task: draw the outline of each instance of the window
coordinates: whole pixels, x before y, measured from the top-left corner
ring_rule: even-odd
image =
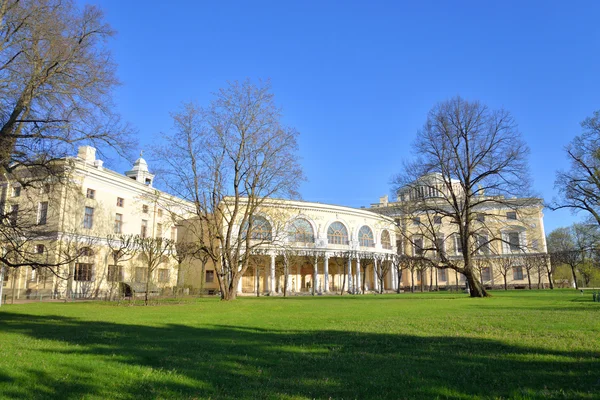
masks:
[[[382,248],[385,249],[390,249],[392,248],[391,243],[390,235],[388,231],[387,230],[383,230],[381,236],[381,240]]]
[[[374,247],[374,239],[372,230],[366,225],[361,227],[358,233],[359,245],[363,247]]]
[[[517,220],[517,216],[516,212],[513,211],[505,213],[508,220]]]
[[[533,251],[538,251],[539,249],[539,243],[537,239],[533,239],[531,242],[531,247]]]
[[[335,244],[348,245],[348,233],[346,227],[340,222],[337,221],[333,223],[328,227],[327,236],[329,244]]]
[[[420,225],[420,217],[414,217],[412,220],[413,225]]]
[[[158,270],[158,282],[165,283],[165,282],[169,282],[169,269],[163,268],[159,269]]]
[[[17,225],[18,217],[19,205],[15,204],[14,203],[11,207],[10,215],[9,220],[10,218],[10,223],[12,226],[16,226]]]
[[[314,236],[313,229],[310,223],[305,219],[300,218],[293,221],[290,225],[288,233],[288,239],[290,242],[309,243],[314,243]]]
[[[75,266],[74,280],[77,281],[92,281],[93,268],[93,264],[89,263],[77,263]]]
[[[37,244],[36,247],[36,253],[39,254],[43,254],[45,250],[45,246],[42,244]]]
[[[214,270],[207,270],[206,273],[206,277],[205,281],[206,283],[210,283],[214,282]]]
[[[481,213],[478,213],[476,216],[476,221],[481,222],[485,222],[485,214]]]
[[[86,229],[92,229],[93,227],[93,220],[94,208],[90,207],[85,207],[83,226]]]
[[[149,209],[148,205],[143,205],[142,208],[142,212],[145,214],[147,214],[149,210]]]
[[[114,232],[115,234],[119,234],[122,233],[123,215],[118,213],[115,214],[114,228]]]
[[[519,251],[521,247],[520,246],[520,237],[519,232],[509,232],[508,235],[508,239],[510,251]]]
[[[457,256],[458,255],[462,254],[463,252],[462,242],[460,237],[458,234],[454,236],[455,242],[455,246]]]
[[[143,267],[136,267],[135,269],[135,273],[134,278],[135,282],[140,283],[146,282],[147,278],[147,268]]]
[[[119,207],[124,207],[124,199],[120,197],[117,197],[116,205]]]
[[[163,231],[162,223],[157,223],[156,237],[162,237]]]
[[[442,222],[442,217],[440,216],[434,216],[433,221],[434,219],[434,224],[441,224]]]
[[[249,229],[249,224],[245,223],[241,228],[243,238],[248,233],[251,239],[256,240],[271,240],[271,226],[269,222],[265,218],[261,216],[252,216],[252,227],[253,228]]]
[[[489,254],[490,250],[488,238],[486,235],[479,235],[477,236],[478,244],[478,252],[481,254]]]
[[[446,253],[445,250],[445,241],[443,237],[440,237],[436,238],[436,250],[440,255],[444,255],[444,257]]]
[[[110,282],[119,282],[123,281],[123,267],[119,265],[109,265],[108,268],[107,281]]]
[[[459,273],[459,282],[466,282],[466,277],[465,275],[461,273],[460,275]]]
[[[163,216],[163,211],[162,209],[158,209],[157,212],[157,214],[158,218],[162,218]]]
[[[47,201],[45,202],[40,202],[38,206],[38,225],[45,225],[47,222],[48,207],[48,203]]]
[[[443,281],[447,281],[447,271],[444,267],[444,269],[438,269],[438,280]]]
[[[14,186],[12,190],[12,197],[20,197],[21,193],[21,186]]]
[[[88,247],[82,247],[80,250],[80,256],[89,257],[90,257],[94,256],[94,252],[92,248]]]
[[[141,228],[140,235],[142,238],[146,238],[147,236],[148,221],[146,220],[142,220],[141,223]]]
[[[152,181],[151,180],[150,178],[146,178],[145,180],[145,184],[148,185],[150,185]]]
[[[421,237],[415,237],[417,238],[413,238],[413,255],[416,256],[422,256],[423,254],[423,238]]]
[[[171,241],[176,241],[177,235],[177,229],[174,225],[172,228],[171,226]]]
[[[523,268],[520,266],[516,266],[514,267],[513,268],[513,279],[516,280],[520,280],[524,279],[523,272]]]
[[[485,281],[490,281],[491,279],[491,271],[490,267],[483,267],[482,270],[482,280]]]
[[[95,190],[93,189],[88,188],[86,194],[86,198],[93,199],[95,199]]]

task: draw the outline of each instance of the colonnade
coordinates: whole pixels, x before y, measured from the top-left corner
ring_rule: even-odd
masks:
[[[288,292],[313,292],[323,294],[340,291],[343,285],[345,293],[362,293],[363,278],[365,291],[380,291],[379,273],[381,273],[381,266],[384,265],[387,270],[383,278],[384,290],[396,290],[398,282],[396,270],[389,265],[390,261],[377,254],[367,258],[355,255],[339,255],[328,253],[317,253],[304,255],[305,261],[289,266],[287,288]],[[238,283],[238,293],[282,293],[285,277],[282,271],[276,274],[277,257],[283,257],[275,252],[264,256],[255,256],[267,258],[263,263],[247,270],[244,279],[240,279]],[[331,260],[336,260],[331,266]]]

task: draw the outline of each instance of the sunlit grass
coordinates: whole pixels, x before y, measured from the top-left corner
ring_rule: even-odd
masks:
[[[4,306],[0,309],[0,398],[248,398],[276,398],[291,399],[328,398],[353,399],[374,398],[600,398],[600,303],[591,303],[591,293],[583,296],[573,291],[497,291],[491,299],[469,299],[465,295],[440,293],[373,296],[270,298],[242,298],[234,302],[223,302],[210,298],[146,307],[96,303],[44,303]]]

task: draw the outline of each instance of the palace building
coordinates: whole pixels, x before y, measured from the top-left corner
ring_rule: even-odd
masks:
[[[77,156],[62,160],[62,176],[23,187],[16,181],[0,181],[2,207],[9,219],[5,223],[21,226],[30,233],[11,238],[4,234],[4,251],[19,247],[14,256],[58,266],[51,271],[43,267],[5,268],[2,281],[4,298],[98,298],[144,292],[148,286],[154,294],[171,294],[176,287],[188,293],[219,291],[216,272],[212,263],[193,258],[177,258],[177,246],[162,254],[158,263],[149,272],[147,257],[130,247],[120,249],[124,237],[131,236],[166,239],[178,243],[188,240],[189,221],[193,220],[193,204],[154,188],[154,177],[141,155],[130,170],[122,174],[104,168],[93,147],[81,146]],[[449,270],[436,268],[398,269],[399,255],[425,256],[434,254],[433,244],[450,257],[459,258],[462,252],[453,227],[444,218],[432,217],[439,234],[434,244],[422,231],[422,222],[405,213],[404,202],[426,195],[418,192],[400,194],[397,202],[389,202],[387,196],[367,209],[362,209],[302,201],[267,199],[253,217],[252,239],[262,242],[253,251],[249,267],[238,284],[238,294],[295,294],[360,293],[405,290],[415,285],[445,289],[464,286],[464,277]],[[546,254],[541,201],[534,199],[510,199],[504,206],[481,209],[482,218],[486,218],[487,245],[481,245],[481,280],[487,287],[523,287],[530,282],[548,282],[540,267],[531,268],[523,254]]]

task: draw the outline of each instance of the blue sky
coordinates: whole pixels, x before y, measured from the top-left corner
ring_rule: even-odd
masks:
[[[301,186],[303,199],[357,207],[368,205],[390,191],[389,178],[400,169],[401,161],[410,156],[410,144],[425,121],[427,112],[438,102],[459,94],[468,100],[478,100],[492,108],[503,107],[511,112],[531,149],[530,163],[535,193],[550,201],[555,194],[553,186],[556,169],[568,167],[563,148],[580,130],[579,122],[600,108],[600,1],[472,1],[389,1],[168,1],[99,0],[95,2],[105,11],[106,19],[118,33],[109,45],[119,66],[118,74],[123,83],[115,96],[121,115],[138,129],[141,149],[147,148],[172,126],[169,114],[191,99],[207,105],[213,92],[235,79],[270,79],[277,103],[283,108],[285,123],[299,130],[302,162],[308,181]],[[579,219],[567,212],[545,211],[546,232]],[[129,168],[128,161],[114,159],[108,166],[121,172]]]

